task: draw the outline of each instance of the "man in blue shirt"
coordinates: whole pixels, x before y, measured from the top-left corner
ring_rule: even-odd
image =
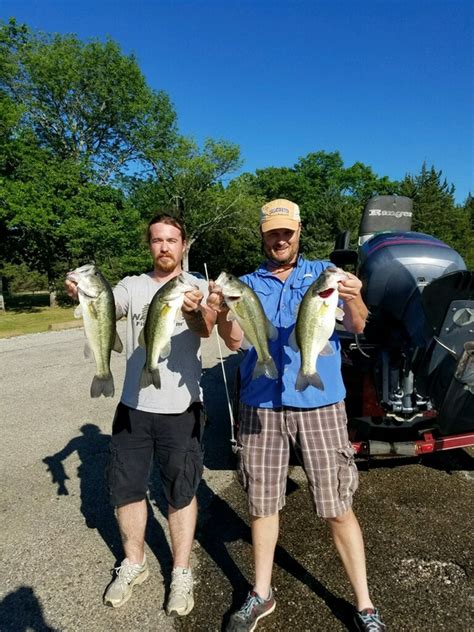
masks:
[[[241,448],[240,471],[248,496],[255,567],[255,582],[242,607],[231,616],[226,632],[249,632],[254,630],[259,620],[274,611],[275,603],[271,587],[272,568],[279,527],[279,512],[284,505],[291,442],[305,470],[317,514],[328,521],[334,542],[356,596],[355,622],[359,629],[373,632],[384,631],[385,627],[369,596],[363,539],[358,522],[351,508],[353,495],[358,485],[358,474],[354,459],[354,451],[349,441],[344,401],[345,390],[341,374],[340,345],[335,331],[329,340],[335,354],[318,357],[317,369],[325,388],[320,390],[311,386],[302,391],[295,390],[296,377],[301,363],[300,353],[290,347],[289,338],[295,324],[297,309],[306,291],[330,262],[305,260],[298,252],[301,229],[299,207],[291,201],[280,199],[267,203],[261,210],[260,227],[266,261],[254,272],[240,278],[257,293],[268,318],[278,330],[278,339],[269,342],[269,348],[279,372],[277,381],[263,376],[251,379],[256,360],[255,348],[250,348],[240,367],[241,383],[238,442]],[[344,313],[343,324],[348,331],[359,334],[363,331],[368,311],[360,295],[361,281],[349,273],[347,278],[339,282],[338,289]],[[221,335],[226,334],[227,345],[234,350],[241,346],[243,333],[235,320],[219,328]],[[211,288],[208,305],[221,312],[226,310],[218,287]]]

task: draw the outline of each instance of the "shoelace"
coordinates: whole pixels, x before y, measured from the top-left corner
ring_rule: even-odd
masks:
[[[264,602],[261,598],[255,595],[249,594],[246,600],[241,608],[237,614],[246,619],[251,613],[254,606],[259,605]]]
[[[363,622],[366,627],[367,632],[380,632],[385,629],[381,621],[377,612],[372,613],[364,614],[358,613]]]
[[[132,564],[125,565],[123,564],[114,568],[117,575],[120,579],[128,584],[142,571],[142,567],[137,564],[130,565]]]
[[[185,597],[191,590],[193,583],[192,575],[190,572],[185,574],[181,572],[177,573],[173,573],[171,588],[177,595]]]

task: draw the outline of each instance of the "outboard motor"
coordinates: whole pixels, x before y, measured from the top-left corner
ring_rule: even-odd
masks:
[[[379,400],[387,415],[402,421],[409,421],[425,411],[436,411],[439,428],[443,433],[464,432],[474,429],[474,272],[467,271],[463,260],[457,252],[435,237],[411,231],[412,202],[409,198],[394,196],[377,196],[368,201],[360,224],[358,275],[363,284],[363,298],[369,309],[370,315],[364,334],[375,365],[375,381]]]

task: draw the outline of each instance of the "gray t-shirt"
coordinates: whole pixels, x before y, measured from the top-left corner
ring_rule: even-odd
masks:
[[[138,343],[138,338],[145,321],[144,309],[149,305],[153,297],[163,284],[156,281],[147,273],[136,276],[124,277],[113,290],[118,317],[127,316],[127,328],[126,351],[127,363],[121,402],[129,407],[147,412],[166,414],[183,413],[193,402],[202,401],[202,392],[200,387],[201,367],[200,337],[189,329],[180,311],[171,340],[171,354],[158,362],[162,388],[158,389],[153,385],[140,389],[139,384],[141,372],[145,362],[146,352]],[[197,287],[206,297],[208,293],[207,283],[183,271],[184,277]]]

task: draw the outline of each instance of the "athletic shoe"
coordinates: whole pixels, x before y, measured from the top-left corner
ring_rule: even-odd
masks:
[[[252,632],[256,627],[259,620],[273,612],[275,608],[276,604],[272,591],[270,589],[270,597],[266,600],[262,599],[256,592],[250,591],[242,607],[231,616],[226,632]]]
[[[122,562],[120,566],[115,568],[115,578],[108,587],[103,598],[104,604],[117,608],[122,606],[131,598],[133,586],[137,584],[141,584],[149,577],[149,572],[146,555],[142,564],[132,564],[126,557]]]
[[[385,624],[382,622],[379,611],[376,609],[368,608],[361,611],[356,611],[354,617],[354,621],[357,627],[360,632],[384,632],[386,628]]]
[[[194,608],[193,589],[193,577],[190,568],[175,567],[172,572],[172,578],[169,597],[166,608],[166,612],[170,616],[176,615],[181,616],[187,615]]]

